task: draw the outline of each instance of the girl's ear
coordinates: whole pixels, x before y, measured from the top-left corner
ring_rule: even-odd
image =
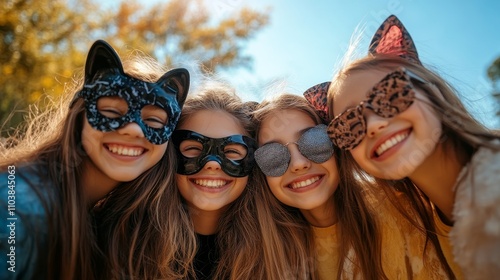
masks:
[[[369,53],[374,55],[379,54],[394,55],[399,56],[410,61],[421,65],[415,45],[409,33],[399,19],[396,16],[392,15],[385,20],[373,36],[369,49]]]
[[[172,92],[172,88],[176,93],[176,97],[179,107],[182,108],[185,100],[187,96],[190,84],[190,76],[188,70],[183,68],[178,68],[171,70],[164,74],[156,83],[161,87],[167,92]]]
[[[120,73],[124,74],[123,67],[120,59],[118,55],[112,47],[108,43],[103,40],[97,40],[91,47],[88,54],[85,66],[85,80],[92,78],[99,70],[112,68],[117,69]]]

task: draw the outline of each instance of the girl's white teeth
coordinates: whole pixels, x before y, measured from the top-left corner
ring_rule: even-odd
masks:
[[[302,188],[308,186],[312,184],[320,179],[320,176],[316,176],[311,178],[310,178],[306,180],[298,182],[295,182],[291,184],[291,188],[294,189]]]
[[[108,150],[113,153],[115,154],[129,156],[138,156],[144,153],[144,148],[140,148],[134,147],[135,148],[130,147],[126,147],[118,145],[108,145]]]
[[[201,179],[197,179],[193,181],[198,185],[205,187],[213,188],[217,188],[223,186],[227,184],[227,181],[223,180],[213,180]]]
[[[408,132],[404,132],[406,133],[396,135],[387,140],[379,146],[376,150],[377,157],[378,156],[379,156],[387,150],[397,144],[404,140],[408,135]]]

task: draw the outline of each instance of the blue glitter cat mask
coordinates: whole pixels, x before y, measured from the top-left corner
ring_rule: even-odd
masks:
[[[183,68],[177,68],[167,72],[155,83],[146,82],[129,76],[125,74],[119,57],[112,47],[104,41],[98,40],[92,46],[87,57],[85,69],[85,80],[82,90],[77,93],[70,106],[70,108],[79,97],[84,99],[88,122],[94,129],[106,132],[116,130],[131,122],[137,123],[141,128],[146,139],[153,144],[159,145],[168,141],[177,124],[185,100],[188,92],[190,81],[189,72]],[[115,112],[103,114],[103,110],[99,109],[98,102],[101,97],[111,97],[123,100],[127,105],[126,113]],[[150,125],[151,121],[144,119],[143,109],[147,106],[165,111],[167,118],[165,122],[157,123],[156,127]]]

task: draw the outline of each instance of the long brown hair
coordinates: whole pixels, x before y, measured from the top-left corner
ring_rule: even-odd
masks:
[[[83,75],[76,74],[72,85],[66,87],[66,94],[59,100],[55,100],[45,111],[32,113],[30,117],[18,132],[2,143],[0,150],[0,169],[4,170],[6,166],[14,164],[18,166],[36,164],[38,175],[43,181],[29,186],[38,194],[45,209],[48,229],[48,245],[37,244],[42,247],[47,248],[48,252],[41,252],[40,257],[47,262],[48,279],[101,279],[101,275],[95,270],[96,260],[104,258],[97,245],[94,229],[94,221],[91,211],[92,206],[87,199],[80,181],[83,173],[83,161],[88,159],[82,146],[81,137],[83,126],[85,119],[84,101],[80,99],[76,101],[69,110],[69,105],[75,93],[79,91],[83,83]],[[139,53],[134,53],[122,62],[126,73],[131,76],[149,82],[154,82],[167,71],[154,60]],[[147,172],[135,181],[140,182],[146,180],[152,183],[151,172]],[[48,197],[47,193],[55,195]]]
[[[333,80],[329,89],[328,104],[331,119],[333,116],[333,105],[335,94],[342,85],[348,75],[353,72],[364,70],[377,70],[384,69],[389,71],[399,66],[407,68],[428,82],[424,85],[418,85],[427,96],[431,106],[440,114],[435,114],[441,120],[443,131],[439,143],[449,153],[455,154],[463,166],[468,162],[479,147],[484,146],[494,149],[500,149],[490,141],[500,137],[478,122],[467,110],[459,98],[452,86],[438,75],[423,66],[395,56],[377,54],[375,57],[371,55],[355,61],[351,63],[340,71]],[[430,199],[408,178],[394,181],[375,178],[375,180],[398,210],[418,228],[426,234],[426,243],[430,242],[436,249],[440,261],[449,277],[453,279],[455,276],[442,251],[436,232],[436,225],[434,221],[432,208]],[[348,151],[342,154],[341,161],[348,165],[359,174],[365,174]],[[408,201],[413,212],[409,213],[406,203]],[[397,195],[402,192],[405,196],[404,201]]]
[[[367,196],[362,185],[356,179],[348,180],[354,178],[351,172],[339,158],[339,153],[337,149],[335,156],[338,163],[340,179],[339,185],[332,198],[338,214],[338,221],[340,238],[339,259],[337,278],[341,279],[343,275],[343,269],[349,250],[353,249],[355,253],[355,259],[351,260],[359,267],[364,279],[386,279],[382,266],[381,257],[381,239],[378,226],[369,206],[366,202]],[[276,218],[278,230],[286,231],[297,231],[294,246],[304,248],[308,252],[309,270],[315,272],[315,268],[313,258],[314,254],[312,230],[307,222],[298,209],[284,205],[275,198],[266,185],[265,197],[272,208],[271,212]],[[315,111],[303,97],[291,94],[281,94],[273,99],[262,102],[253,115],[257,129],[257,139],[260,125],[264,119],[277,110],[296,110],[306,113],[317,124],[322,123]],[[278,243],[286,240],[273,240]],[[281,258],[291,256],[282,254]],[[284,246],[289,246],[288,240]],[[287,249],[283,252],[288,254]]]
[[[183,224],[189,224],[189,217],[183,214],[180,208],[180,198],[174,184],[174,177],[177,163],[175,152],[169,142],[166,151],[160,161],[133,181],[122,183],[95,205],[93,211],[95,218],[100,254],[94,256],[94,264],[100,278],[105,279],[174,279],[185,278],[188,272],[182,260],[194,257],[194,236],[185,233]],[[123,61],[125,71],[129,75],[148,82],[155,82],[167,71],[154,60],[140,56],[141,60],[134,59],[141,54],[137,53],[131,62]],[[167,263],[167,259],[172,261]]]
[[[81,81],[75,81],[75,87],[69,88],[70,92],[59,100],[55,100],[45,110],[38,114],[32,112],[29,119],[5,143],[9,145],[1,150],[3,155],[0,164],[2,170],[9,165],[21,166],[35,164],[39,166],[33,170],[43,180],[37,184],[31,182],[30,186],[39,197],[46,211],[48,231],[48,244],[37,244],[36,247],[47,247],[48,253],[43,252],[39,257],[47,262],[47,278],[52,279],[93,279],[92,255],[96,250],[87,201],[83,199],[85,197],[79,179],[82,173],[83,165],[81,164],[86,156],[81,145],[81,135],[84,118],[84,102],[77,102],[73,109],[69,110],[69,102],[73,97],[76,86],[82,85]]]
[[[98,222],[99,243],[104,252],[105,264],[100,267],[101,275],[106,279],[186,279],[189,274],[189,264],[194,258],[195,252],[195,237],[193,232],[189,230],[191,222],[175,184],[176,156],[173,145],[168,144],[167,151],[158,164],[144,173],[134,182],[122,184],[110,193],[96,209],[96,218]]]
[[[198,245],[193,223],[189,215],[189,208],[177,188],[174,173],[177,167],[176,157],[173,145],[169,145],[167,152],[158,167],[150,171],[163,178],[162,183],[153,188],[152,183],[145,181],[138,183],[132,196],[128,190],[132,186],[124,185],[111,193],[99,210],[101,218],[99,224],[103,237],[100,242],[107,245],[108,255],[113,257],[108,262],[110,273],[107,278],[120,279],[194,279],[196,275],[193,264]],[[216,265],[214,279],[283,279],[288,270],[277,270],[269,263],[277,260],[264,258],[263,241],[273,233],[261,227],[260,217],[267,221],[271,220],[267,205],[257,199],[262,188],[250,175],[249,182],[241,195],[226,209],[219,221],[217,232],[217,242],[220,258]],[[249,112],[253,105],[246,104],[235,94],[233,89],[224,83],[208,80],[186,99],[178,125],[179,127],[191,116],[201,110],[219,110],[227,112],[236,118],[249,136],[253,136]],[[131,246],[133,250],[122,250]]]
[[[271,205],[278,202],[268,193],[265,179],[255,167],[244,192],[229,207],[220,219],[218,227],[218,241],[221,257],[217,266],[214,279],[267,279],[271,280],[280,279],[314,279],[311,275],[311,259],[302,243],[306,242],[308,247],[313,246],[308,243],[306,234],[309,230],[306,224],[298,225],[294,221],[288,210],[279,213]],[[255,102],[242,103],[240,98],[234,95],[234,90],[223,84],[217,83],[203,88],[199,96],[195,96],[184,105],[183,113],[181,117],[180,124],[191,115],[200,110],[221,110],[227,112],[236,117],[250,136],[254,136],[254,124],[251,118],[251,112],[257,106]],[[298,246],[290,246],[291,243]]]
[[[256,217],[256,210],[255,196],[257,185],[253,183],[251,174],[246,187],[242,193],[224,212],[219,221],[217,232],[217,241],[220,258],[215,272],[214,279],[265,279],[265,266],[262,262],[262,248],[256,244],[261,244],[261,236]],[[193,94],[185,103],[179,122],[179,127],[189,118],[201,110],[223,111],[228,113],[237,119],[239,123],[249,136],[253,136],[252,127],[249,112],[252,106],[248,106],[237,96],[232,88],[226,84],[221,82],[208,80],[200,88],[197,93]],[[194,234],[194,227],[192,226],[188,229]]]

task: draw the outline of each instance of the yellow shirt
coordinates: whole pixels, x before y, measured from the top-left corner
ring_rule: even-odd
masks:
[[[334,224],[333,226],[321,228],[319,227],[313,227],[314,237],[314,241],[316,249],[317,256],[316,257],[318,273],[320,279],[332,279],[337,273],[337,268],[339,259],[338,252],[337,228],[337,224]]]
[[[382,265],[385,273],[389,280],[404,279],[428,280],[433,279],[447,279],[446,274],[441,266],[434,248],[429,242],[424,259],[424,253],[425,237],[423,233],[409,223],[388,200],[376,207],[375,212],[380,222],[382,245]],[[339,257],[338,250],[337,225],[324,228],[312,227],[315,237],[317,268],[320,279],[334,279],[337,274]],[[458,279],[462,279],[461,272],[453,260],[448,234],[451,228],[443,223],[435,212],[434,218],[436,222],[439,239],[444,254]],[[348,259],[352,259],[352,250],[347,257],[343,270],[346,279],[361,279],[359,273]]]

